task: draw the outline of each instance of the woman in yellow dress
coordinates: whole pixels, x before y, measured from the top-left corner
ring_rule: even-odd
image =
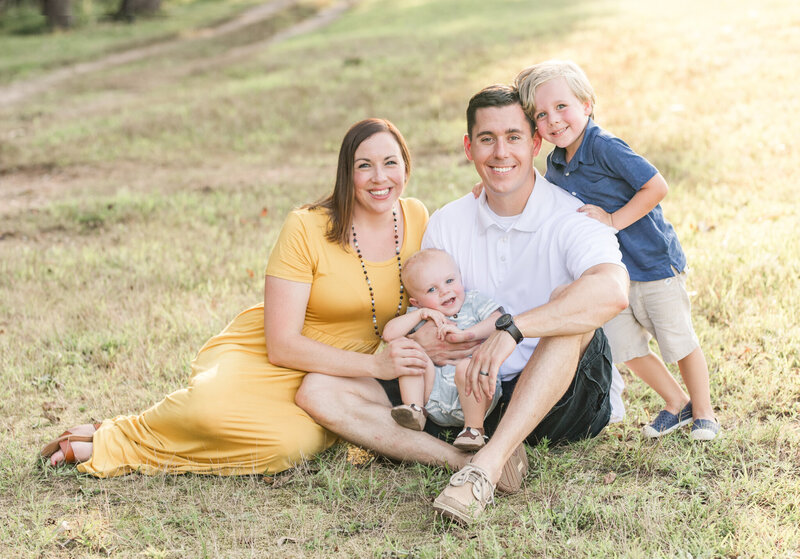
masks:
[[[41,450],[53,465],[76,462],[80,471],[104,478],[138,471],[145,474],[190,472],[226,475],[280,472],[322,451],[335,442],[337,437],[319,426],[295,402],[295,395],[307,371],[338,376],[389,379],[408,374],[423,374],[427,357],[416,343],[404,337],[376,353],[384,323],[405,310],[406,303],[399,273],[403,261],[418,250],[429,214],[420,201],[400,198],[410,173],[410,156],[403,136],[388,120],[370,119],[353,124],[343,140],[339,155],[336,183],[332,194],[321,202],[290,212],[267,264],[263,302],[239,314],[221,333],[206,342],[192,364],[193,375],[187,387],[172,393],[139,415],[121,416],[72,428]]]

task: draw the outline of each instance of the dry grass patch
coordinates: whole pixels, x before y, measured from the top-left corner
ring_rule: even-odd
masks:
[[[10,556],[440,557],[457,556],[795,557],[800,549],[800,335],[797,322],[800,279],[796,190],[800,169],[789,126],[792,102],[800,96],[800,79],[792,53],[800,50],[800,8],[787,1],[655,4],[630,2],[413,1],[396,4],[365,0],[330,27],[221,66],[202,61],[226,54],[223,40],[199,57],[185,51],[67,83],[0,114],[0,425],[0,544]],[[355,468],[340,446],[298,469],[268,480],[261,477],[135,476],[102,481],[31,465],[40,444],[74,423],[139,411],[186,382],[193,353],[240,310],[260,300],[265,260],[287,210],[324,193],[332,184],[338,143],[349,123],[367,116],[389,117],[406,133],[416,165],[408,191],[433,209],[467,191],[476,178],[461,149],[464,107],[471,93],[491,82],[508,81],[524,66],[549,57],[573,58],[585,67],[600,98],[598,121],[656,163],[672,187],[664,205],[690,259],[695,324],[712,370],[712,398],[724,429],[720,440],[693,446],[683,432],[656,442],[642,440],[639,427],[661,408],[659,398],[626,372],[628,416],[593,442],[530,449],[532,469],[522,494],[499,500],[475,528],[465,531],[434,518],[429,503],[446,483],[448,471],[376,460]]]

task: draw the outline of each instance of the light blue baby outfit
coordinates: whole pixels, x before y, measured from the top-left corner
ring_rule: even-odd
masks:
[[[464,425],[464,417],[454,379],[456,369],[455,365],[435,366],[436,373],[433,387],[429,399],[425,406],[428,413],[428,418],[439,425],[459,427]],[[485,319],[501,307],[496,302],[476,291],[467,291],[463,305],[457,315],[449,318],[455,322],[459,329],[463,330],[473,326]],[[487,411],[487,415],[494,409],[502,393],[500,379],[498,378],[493,401]],[[409,307],[407,313],[417,309],[413,307]]]

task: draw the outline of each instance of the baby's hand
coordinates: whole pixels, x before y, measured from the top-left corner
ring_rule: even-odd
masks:
[[[476,199],[479,197],[482,191],[484,186],[481,180],[480,182],[476,183],[471,192]]]
[[[614,228],[613,221],[611,215],[601,208],[594,205],[587,204],[580,207],[577,211],[583,213],[596,220],[604,224]]]
[[[444,341],[446,338],[447,334],[461,331],[456,325],[446,320],[443,324],[437,326],[437,335],[438,339]]]
[[[423,319],[432,321],[438,329],[447,321],[445,316],[439,311],[432,309],[424,308],[420,308],[420,317]]]

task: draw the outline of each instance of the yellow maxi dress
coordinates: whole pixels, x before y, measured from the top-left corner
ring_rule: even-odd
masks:
[[[207,341],[192,363],[192,377],[187,388],[175,391],[139,415],[121,416],[105,420],[95,434],[92,459],[77,466],[80,471],[104,478],[135,472],[150,474],[187,472],[226,475],[276,473],[291,467],[331,446],[337,437],[319,426],[293,402],[305,372],[279,367],[269,362],[264,339],[263,303],[241,312],[221,333]],[[289,214],[267,264],[267,275],[312,284],[302,334],[337,348],[365,353],[375,352],[379,342],[374,332],[369,294],[356,252],[325,240],[327,221],[324,211],[296,210]],[[375,291],[376,313],[380,330],[397,311],[400,287],[397,263],[395,258],[384,262],[366,262],[367,270]],[[404,261],[419,248],[429,214],[422,203],[414,199],[401,199],[405,227],[400,258]]]

